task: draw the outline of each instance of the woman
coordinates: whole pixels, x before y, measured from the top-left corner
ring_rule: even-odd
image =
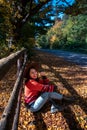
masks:
[[[55,104],[53,100],[55,99],[60,100],[64,99],[67,100],[69,99],[67,97],[66,99],[63,95],[56,93],[58,92],[54,92],[54,85],[50,85],[49,82],[49,81],[46,77],[44,72],[41,72],[40,75],[42,78],[43,79],[39,79],[38,77],[38,73],[34,66],[31,66],[30,69],[29,67],[26,75],[25,88],[25,103],[30,110],[30,111],[35,112],[39,111],[44,105],[47,101],[51,101],[52,103],[51,109],[51,113],[57,112],[58,111],[62,111],[62,108],[60,106],[56,105]]]

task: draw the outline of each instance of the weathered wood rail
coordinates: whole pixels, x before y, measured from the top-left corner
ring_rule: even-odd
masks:
[[[27,59],[26,50],[27,49],[23,49],[19,51],[15,53],[14,53],[7,57],[0,60],[0,81],[3,77],[8,71],[12,66],[14,64],[17,62],[17,69],[18,67],[17,74],[17,79],[14,85],[14,87],[11,95],[8,102],[7,106],[6,106],[2,115],[2,117],[0,121],[0,130],[17,130],[18,128],[18,124],[20,109],[21,94],[23,83],[23,74]]]

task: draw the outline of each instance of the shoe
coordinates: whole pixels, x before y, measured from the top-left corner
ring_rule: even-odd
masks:
[[[55,108],[51,110],[51,113],[55,113],[59,111],[57,110],[59,109]]]
[[[63,111],[63,108],[60,106],[56,105],[56,108],[53,104],[51,107],[51,113],[54,113]]]
[[[73,103],[75,101],[73,97],[68,98],[70,97],[63,97],[62,101],[66,103]]]

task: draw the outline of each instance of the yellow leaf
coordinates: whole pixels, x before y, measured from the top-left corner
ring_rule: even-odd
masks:
[[[24,125],[27,125],[29,123],[26,121],[24,121]]]

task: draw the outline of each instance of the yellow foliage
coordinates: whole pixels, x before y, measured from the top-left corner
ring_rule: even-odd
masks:
[[[0,0],[0,4],[3,4],[4,1],[2,0]]]
[[[36,126],[34,125],[29,125],[28,128],[28,130],[36,130]]]
[[[6,47],[3,49],[6,51],[8,51],[8,48]]]
[[[14,27],[11,22],[11,20],[13,16],[12,17],[13,13],[13,9],[11,5],[11,2],[4,0],[0,0],[0,2],[1,8],[0,6],[1,17],[3,20],[3,21],[0,25],[1,31],[3,31],[7,34],[6,35],[8,39],[10,35],[10,37],[13,36],[13,31]]]
[[[54,42],[56,39],[56,37],[57,36],[53,35],[50,40],[52,42]]]

